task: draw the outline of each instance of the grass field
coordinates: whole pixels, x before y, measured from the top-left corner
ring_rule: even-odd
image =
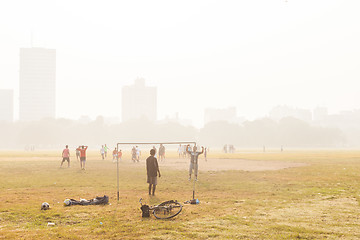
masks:
[[[360,239],[360,151],[304,151],[283,152],[239,152],[235,154],[209,153],[209,158],[216,159],[216,164],[221,165],[222,159],[231,159],[235,162],[244,159],[256,162],[260,160],[263,162],[306,163],[302,166],[269,171],[244,171],[240,170],[200,171],[196,197],[200,200],[200,205],[185,205],[179,216],[169,220],[158,220],[153,217],[145,219],[141,218],[139,198],[152,205],[171,199],[175,199],[182,202],[192,198],[192,184],[188,180],[187,168],[179,169],[160,163],[160,169],[162,173],[155,197],[148,197],[144,161],[135,164],[130,162],[127,155],[120,164],[120,202],[116,201],[116,165],[109,160],[104,161],[100,160],[97,152],[89,152],[86,170],[81,172],[78,162],[73,157],[71,167],[59,168],[61,160],[56,152],[0,152],[0,239],[184,239],[340,239]],[[105,194],[109,196],[111,205],[101,206],[78,206],[64,207],[63,202],[66,198],[89,199]],[[40,211],[41,203],[47,201],[52,208],[47,211]],[[168,155],[167,163],[177,161],[175,153]],[[199,166],[206,166],[207,162],[201,157]],[[47,227],[48,222],[56,223],[54,227]]]

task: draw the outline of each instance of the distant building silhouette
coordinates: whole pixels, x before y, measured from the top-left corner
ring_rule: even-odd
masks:
[[[173,116],[168,116],[168,115],[163,119],[157,122],[161,124],[172,123],[176,123],[185,126],[190,126],[192,125],[192,121],[189,119],[183,119],[179,117],[179,113],[178,112]]]
[[[228,108],[221,109],[217,109],[211,108],[205,109],[204,118],[204,123],[206,124],[210,122],[221,121],[225,121],[231,123],[240,123],[246,120],[237,117],[237,112],[235,107],[230,107]]]
[[[2,121],[13,122],[14,104],[13,90],[4,89],[0,89],[0,121]]]
[[[318,107],[313,110],[313,121],[326,121],[328,117],[328,109],[325,107]]]
[[[151,121],[157,121],[157,87],[149,87],[145,86],[145,80],[141,78],[135,80],[134,85],[126,86],[122,87],[122,121],[126,121],[134,119],[146,118]]]
[[[281,118],[291,117],[299,119],[306,122],[311,122],[312,120],[312,113],[310,110],[297,108],[293,108],[285,105],[286,106],[278,106],[273,108],[269,113],[269,118],[277,121],[283,119]]]
[[[35,121],[44,118],[55,118],[56,110],[56,96],[56,49],[34,48],[20,48],[20,65],[19,88],[19,121]]]

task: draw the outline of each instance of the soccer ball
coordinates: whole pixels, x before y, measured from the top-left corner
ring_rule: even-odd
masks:
[[[70,199],[66,199],[64,202],[65,207],[66,206],[70,206],[71,204],[71,203]]]
[[[50,207],[50,205],[46,202],[45,202],[41,204],[41,210],[48,210]]]

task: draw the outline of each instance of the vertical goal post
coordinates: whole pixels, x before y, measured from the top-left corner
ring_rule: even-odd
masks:
[[[161,144],[166,145],[171,145],[190,144],[194,144],[195,146],[197,145],[195,141],[177,141],[175,142],[120,142],[116,144],[117,150],[118,152],[119,150],[119,146],[122,145],[157,145]],[[119,162],[119,158],[117,158],[117,201],[119,201]],[[195,193],[195,182],[194,180],[193,197]]]

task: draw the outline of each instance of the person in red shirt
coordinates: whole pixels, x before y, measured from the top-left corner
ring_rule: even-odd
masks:
[[[88,147],[89,146],[85,146],[83,144],[80,148],[80,145],[76,150],[80,151],[80,165],[82,170],[85,170],[86,155],[86,151]]]
[[[68,163],[68,167],[70,167],[70,153],[68,147],[68,145],[65,146],[67,147],[63,150],[62,155],[62,159],[63,157],[61,164],[60,168],[61,167],[62,167],[63,164],[66,160]]]
[[[120,160],[121,162],[122,158],[122,150],[120,149],[118,153],[118,160]]]

